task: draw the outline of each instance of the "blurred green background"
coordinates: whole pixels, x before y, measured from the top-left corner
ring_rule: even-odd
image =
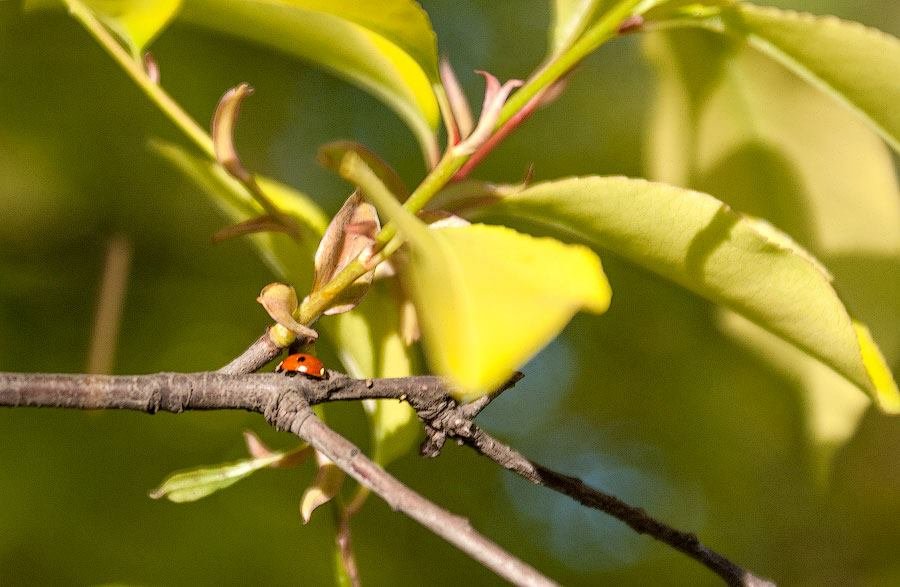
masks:
[[[705,542],[759,573],[789,584],[900,585],[900,467],[898,422],[869,411],[851,442],[836,454],[828,486],[821,485],[800,387],[720,332],[711,305],[654,276],[608,256],[603,260],[614,289],[613,307],[605,317],[581,316],[524,370],[528,377],[483,414],[484,426],[543,463],[603,487],[680,527],[696,531]],[[211,244],[209,237],[226,223],[195,187],[147,149],[147,137],[181,138],[85,32],[61,13],[23,15],[17,1],[0,5],[0,370],[77,372],[85,370],[105,249],[112,235],[124,234],[134,250],[114,371],[121,374],[218,368],[262,331],[268,320],[253,298],[272,277],[245,241]],[[332,582],[332,523],[326,511],[302,527],[297,505],[312,469],[267,471],[198,503],[179,505],[151,501],[146,495],[169,471],[242,457],[241,430],[252,427],[275,446],[290,446],[292,438],[269,431],[260,417],[236,413],[156,415],[3,409],[0,425],[0,584],[328,584]],[[301,188],[332,213],[347,195],[347,187],[313,161],[318,144],[351,137],[380,152],[412,184],[424,172],[413,137],[390,111],[369,96],[327,74],[263,49],[175,23],[153,45],[165,86],[204,126],[224,89],[248,80],[258,91],[245,105],[237,138],[248,167]],[[436,461],[408,455],[391,467],[397,476],[440,504],[471,518],[477,528],[564,584],[718,584],[714,577],[695,563],[609,519],[501,472],[469,450],[450,445]],[[528,122],[479,171],[486,178],[515,182],[534,161],[536,179],[591,173],[643,176],[646,124],[653,93],[653,77],[635,36],[605,47],[581,67],[563,98]],[[545,52],[549,2],[425,1],[443,52],[449,55],[472,98],[481,91],[481,79],[467,72],[484,68],[503,78],[526,76]],[[431,585],[498,584],[495,576],[373,498],[353,526],[364,585],[419,584],[427,573]],[[844,299],[878,331],[896,334],[900,300],[900,260],[846,257],[831,260]],[[895,0],[785,0],[778,5],[851,18],[900,35],[900,7]],[[366,436],[358,406],[342,406],[334,414],[336,427],[362,443]]]

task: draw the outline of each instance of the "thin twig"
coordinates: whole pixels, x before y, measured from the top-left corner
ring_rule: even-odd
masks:
[[[253,373],[277,357],[283,349],[274,343],[271,339],[267,328],[266,332],[257,339],[244,351],[240,355],[218,370],[218,373],[235,375]]]
[[[537,485],[546,487],[566,495],[588,507],[602,511],[622,521],[638,533],[648,535],[684,553],[698,561],[721,577],[728,585],[747,587],[761,587],[774,584],[752,574],[718,553],[702,544],[696,535],[673,528],[653,518],[643,509],[629,505],[616,497],[602,492],[584,483],[580,479],[556,472],[532,461],[482,430],[476,427],[471,430],[470,435],[463,439],[465,443],[503,467]]]

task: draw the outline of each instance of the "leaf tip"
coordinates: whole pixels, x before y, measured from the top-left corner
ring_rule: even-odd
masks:
[[[860,348],[863,363],[874,388],[873,398],[876,404],[883,412],[894,415],[900,413],[900,391],[884,358],[866,326],[854,320],[853,325]]]

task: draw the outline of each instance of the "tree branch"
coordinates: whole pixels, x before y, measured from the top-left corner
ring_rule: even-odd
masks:
[[[494,462],[529,481],[567,495],[582,504],[617,518],[639,533],[646,534],[690,556],[716,573],[729,585],[749,587],[773,586],[701,543],[694,534],[677,530],[648,515],[645,511],[591,487],[579,479],[556,472],[534,462],[477,427],[473,419],[499,392],[471,404],[459,405],[453,400],[443,379],[434,376],[357,380],[335,372],[324,382],[300,377],[290,378],[272,374],[230,375],[221,371],[237,363],[237,359],[217,373],[177,374],[173,373],[133,376],[63,375],[0,373],[0,407],[54,407],[84,409],[127,409],[147,412],[228,409],[240,409],[263,414],[269,423],[305,439],[363,485],[378,493],[392,508],[405,513],[507,579],[518,584],[549,584],[553,583],[476,532],[465,519],[449,513],[412,491],[362,454],[355,446],[325,425],[312,413],[311,404],[368,399],[392,399],[409,402],[425,423],[427,436],[421,451],[427,456],[437,456],[446,438],[457,438]],[[249,350],[244,355],[258,358],[264,355]],[[515,376],[504,388],[510,387],[522,376]],[[261,339],[250,348],[265,346]],[[242,364],[253,365],[253,358]]]
[[[356,446],[330,428],[313,413],[304,391],[313,386],[302,377],[294,380],[274,375],[230,375],[217,373],[177,374],[173,373],[139,376],[62,375],[2,373],[0,377],[0,406],[17,407],[49,407],[87,409],[124,409],[141,411],[152,414],[161,411],[178,413],[189,410],[240,409],[262,413],[268,422],[280,430],[291,432],[309,443],[352,477],[384,499],[392,509],[404,513],[510,582],[519,585],[547,587],[555,583],[477,532],[465,518],[455,515],[431,502],[402,483],[364,455]],[[353,387],[352,378],[340,377],[337,382]],[[366,382],[359,382],[354,386],[367,389]]]

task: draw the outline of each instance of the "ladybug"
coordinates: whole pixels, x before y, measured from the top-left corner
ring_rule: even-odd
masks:
[[[288,356],[278,364],[275,370],[278,373],[283,373],[288,376],[293,376],[299,373],[315,379],[326,379],[326,371],[324,365],[321,360],[312,355],[303,353],[296,353]]]

